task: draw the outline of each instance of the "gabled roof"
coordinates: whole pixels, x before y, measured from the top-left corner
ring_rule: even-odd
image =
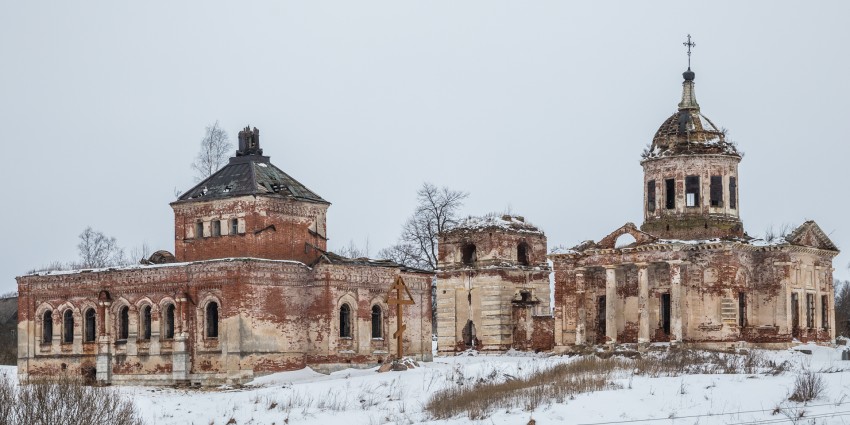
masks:
[[[250,195],[262,195],[289,198],[305,201],[329,204],[328,202],[274,165],[270,163],[269,157],[260,155],[233,156],[227,165],[180,196],[177,202],[198,201],[227,198]]]
[[[814,221],[810,220],[805,222],[790,233],[785,236],[785,240],[792,245],[816,248],[831,251],[839,251],[837,247]]]

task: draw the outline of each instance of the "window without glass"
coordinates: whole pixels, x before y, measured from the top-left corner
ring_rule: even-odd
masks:
[[[52,341],[53,331],[52,326],[53,324],[52,311],[48,310],[43,314],[42,341],[44,343],[51,343]]]
[[[374,305],[372,308],[371,316],[372,332],[372,338],[382,338],[382,314],[380,306]]]
[[[738,325],[741,327],[745,327],[747,323],[746,320],[746,297],[744,292],[740,292],[738,295]]]
[[[711,176],[710,181],[710,205],[713,207],[723,207],[722,199],[723,200],[722,176]]]
[[[195,223],[195,238],[202,238],[203,236],[203,222],[199,221]]]
[[[206,338],[218,338],[219,320],[219,305],[215,302],[210,302],[206,308]]]
[[[340,307],[339,314],[339,336],[343,338],[351,338],[351,312],[350,308],[348,304],[344,304]]]
[[[468,265],[472,265],[476,260],[476,246],[473,244],[467,244],[462,247],[462,263]]]
[[[524,241],[517,246],[517,260],[519,265],[527,266],[529,264],[528,253],[528,246]]]
[[[830,325],[829,321],[828,310],[828,295],[821,295],[821,320],[823,329],[829,329],[829,325]]]
[[[85,327],[85,333],[84,338],[85,342],[94,342],[96,335],[96,312],[94,308],[90,308],[85,311],[84,315]]]
[[[733,209],[737,208],[737,190],[736,177],[729,177],[729,207]]]
[[[230,220],[230,234],[234,235],[239,233],[238,232],[238,219],[235,218]]]
[[[650,212],[654,212],[656,207],[656,193],[655,180],[650,180],[647,184],[647,210]]]
[[[164,338],[169,339],[174,339],[175,307],[173,304],[169,304],[165,307],[164,322]]]
[[[807,328],[814,328],[814,317],[815,311],[814,298],[814,294],[806,294],[806,312]]]
[[[151,337],[151,306],[143,306],[141,313],[141,331],[142,339],[149,340]]]
[[[221,236],[221,221],[219,220],[215,220],[211,222],[212,226],[212,236]]]
[[[665,209],[675,209],[675,179],[665,179]]]
[[[686,207],[695,207],[699,206],[700,201],[699,196],[700,189],[699,188],[699,176],[686,176],[685,180],[686,200]]]
[[[73,338],[74,322],[72,310],[69,309],[64,312],[63,317],[63,343],[73,343]]]
[[[124,340],[128,339],[129,333],[129,309],[126,305],[120,309],[119,314],[119,319],[118,340]]]

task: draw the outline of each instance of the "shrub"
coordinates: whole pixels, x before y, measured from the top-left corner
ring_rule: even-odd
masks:
[[[792,393],[789,397],[789,400],[797,402],[806,402],[817,398],[822,394],[825,389],[825,384],[821,376],[810,371],[804,371],[797,375]]]

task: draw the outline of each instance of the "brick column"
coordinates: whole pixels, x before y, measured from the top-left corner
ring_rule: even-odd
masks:
[[[671,304],[671,342],[675,345],[680,344],[683,339],[681,297],[682,292],[681,281],[681,266],[684,262],[680,260],[667,261],[670,267],[670,282]]]
[[[615,303],[617,295],[616,290],[616,270],[617,266],[606,266],[606,343],[613,345],[617,343],[617,333]]]
[[[638,334],[638,343],[643,345],[650,343],[649,324],[649,317],[648,300],[649,296],[648,279],[648,263],[636,263],[638,270],[638,308],[639,314],[638,323],[639,327]]]
[[[585,291],[585,283],[584,268],[577,268],[575,273],[576,285],[576,305],[577,309],[575,341],[575,345],[584,345],[586,342],[586,309],[585,302],[586,298]]]
[[[99,301],[98,304],[99,321],[98,326],[98,350],[96,358],[96,380],[101,383],[111,383],[111,345],[109,331],[109,325],[112,320],[109,313],[109,309],[111,305],[111,301]]]

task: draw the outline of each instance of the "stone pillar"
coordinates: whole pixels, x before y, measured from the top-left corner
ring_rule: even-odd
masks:
[[[109,325],[111,318],[109,313],[110,301],[98,301],[99,322],[98,327],[99,334],[98,339],[98,348],[96,360],[96,380],[100,383],[106,384],[111,383],[111,344],[109,331]]]
[[[189,382],[189,374],[191,369],[188,348],[188,334],[184,329],[184,310],[186,309],[187,299],[185,296],[181,296],[176,299],[176,309],[177,316],[175,319],[175,334],[172,347],[172,378],[176,384]]]
[[[575,334],[575,345],[584,345],[586,342],[586,308],[585,304],[586,300],[585,289],[585,283],[584,268],[577,268],[575,273],[576,285],[576,304],[577,310]]]
[[[639,327],[638,332],[638,345],[648,345],[650,341],[649,326],[649,311],[648,304],[649,294],[648,263],[637,263],[638,273],[638,308],[639,312],[638,323]]]
[[[670,282],[671,304],[671,342],[675,345],[680,345],[683,339],[682,318],[682,301],[681,296],[682,292],[681,271],[681,266],[684,262],[680,260],[667,261],[670,267]]]
[[[606,343],[613,345],[617,343],[617,325],[616,321],[617,317],[615,309],[617,295],[616,290],[616,266],[606,266]]]

